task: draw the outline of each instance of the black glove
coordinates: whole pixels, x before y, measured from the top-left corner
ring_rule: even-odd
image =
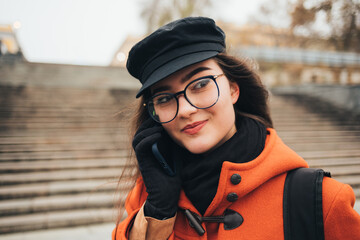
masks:
[[[171,156],[178,154],[181,149],[168,135],[162,126],[150,118],[149,118],[139,128],[135,135],[132,143],[138,162],[139,168],[141,172],[148,195],[147,200],[144,206],[144,210],[145,216],[149,216],[161,220],[173,217],[177,210],[177,205],[181,188],[180,172],[179,174],[181,164],[177,161],[173,164],[176,165],[176,174],[172,177],[167,174],[162,167],[153,154],[152,149],[152,145],[157,142],[161,154],[165,157],[167,161],[172,161]]]

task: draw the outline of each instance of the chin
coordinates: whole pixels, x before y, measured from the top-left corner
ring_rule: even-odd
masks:
[[[207,152],[211,150],[213,146],[211,144],[202,142],[201,143],[189,142],[183,146],[190,152],[194,154],[202,154]]]

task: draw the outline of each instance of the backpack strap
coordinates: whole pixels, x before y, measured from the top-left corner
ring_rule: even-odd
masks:
[[[303,168],[299,168],[288,172],[285,182],[284,188],[283,203],[284,236],[284,240],[301,240],[305,239],[310,240],[324,240],[323,210],[322,209],[322,187],[323,177],[326,176],[330,177],[330,173],[325,172],[321,169]]]

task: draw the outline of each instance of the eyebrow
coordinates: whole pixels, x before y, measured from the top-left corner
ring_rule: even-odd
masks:
[[[210,70],[210,68],[206,67],[200,67],[195,69],[189,73],[181,79],[181,83],[183,83],[187,81],[193,77],[195,75],[201,72],[206,70]],[[154,89],[152,92],[152,95],[154,95],[158,93],[159,92],[171,90],[171,87],[169,85],[165,85]]]
[[[186,76],[181,79],[181,83],[183,83],[190,79],[195,75],[201,72],[206,70],[210,70],[210,68],[206,67],[200,67],[198,68],[197,68],[192,71],[186,75]]]
[[[170,87],[168,86],[163,86],[159,87],[155,89],[152,91],[151,95],[153,95],[153,96],[159,92],[166,91],[170,90]]]

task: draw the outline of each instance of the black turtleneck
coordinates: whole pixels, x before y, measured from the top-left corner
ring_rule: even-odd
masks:
[[[203,215],[215,196],[217,190],[222,164],[225,161],[237,163],[243,163],[248,162],[256,158],[262,151],[265,145],[266,133],[266,127],[259,122],[253,119],[245,117],[238,117],[236,123],[237,131],[230,139],[220,146],[209,153],[201,154],[193,154],[188,152],[182,156],[183,166],[181,172],[181,176],[185,193],[189,199],[200,213]]]

